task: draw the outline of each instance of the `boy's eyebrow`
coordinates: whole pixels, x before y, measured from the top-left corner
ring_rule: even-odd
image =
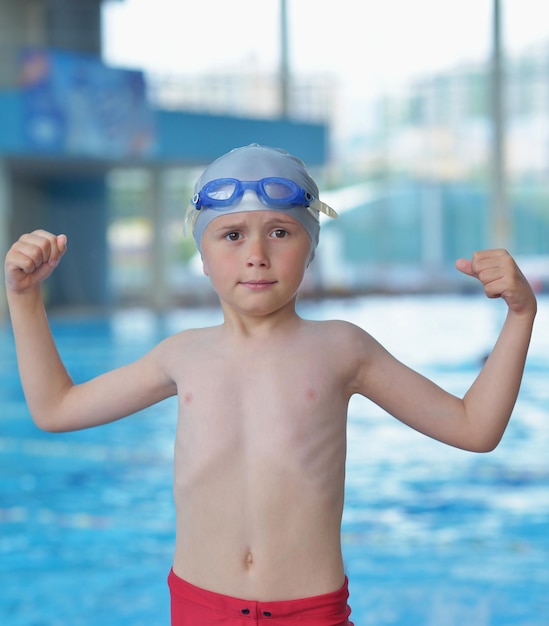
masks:
[[[213,224],[211,228],[216,231],[238,230],[243,228],[246,225],[244,220],[239,221],[229,222],[223,223]]]
[[[215,224],[214,222],[212,225],[212,230],[220,231],[235,230],[240,230],[247,227],[247,220],[244,218],[228,222]],[[291,217],[288,217],[276,212],[273,212],[273,216],[268,219],[265,223],[268,227],[275,225],[290,226],[300,224]]]

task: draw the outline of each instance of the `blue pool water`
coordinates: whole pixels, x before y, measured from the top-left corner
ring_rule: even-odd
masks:
[[[497,450],[484,456],[451,449],[407,429],[361,397],[353,398],[350,406],[346,505],[342,530],[355,626],[549,626],[549,298],[542,298],[520,398],[506,435]],[[165,580],[171,564],[174,524],[172,497],[172,452],[175,423],[175,400],[170,400],[118,423],[79,433],[52,435],[36,430],[28,414],[15,370],[15,356],[9,325],[0,323],[0,624],[10,626],[161,626],[169,624],[169,599]],[[398,357],[453,392],[462,394],[474,377],[505,313],[500,303],[474,297],[374,298],[300,305],[303,316],[314,318],[343,318],[366,328]],[[125,311],[108,318],[53,318],[52,324],[62,355],[76,380],[82,380],[139,356],[165,335],[187,327],[218,322],[220,314],[214,310],[193,310],[157,316],[144,311]]]

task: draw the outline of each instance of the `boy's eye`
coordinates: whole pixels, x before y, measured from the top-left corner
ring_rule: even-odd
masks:
[[[240,233],[233,231],[234,232],[227,233],[225,236],[226,239],[230,241],[238,241],[240,238]]]
[[[288,234],[288,232],[286,230],[282,229],[275,229],[272,234],[276,238],[283,238],[287,236]]]

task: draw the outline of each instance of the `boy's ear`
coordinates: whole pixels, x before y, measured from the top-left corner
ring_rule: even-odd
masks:
[[[201,256],[202,263],[203,269],[203,273],[207,276],[209,276],[209,271],[207,263],[202,255]]]

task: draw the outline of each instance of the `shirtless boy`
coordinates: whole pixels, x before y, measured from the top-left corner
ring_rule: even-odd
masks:
[[[518,394],[536,310],[536,297],[511,256],[505,250],[487,250],[456,262],[457,269],[481,281],[488,298],[502,297],[509,308],[501,333],[481,372],[463,398],[455,397],[396,360],[364,330],[344,321],[311,321],[300,318],[294,309],[298,290],[318,242],[319,212],[336,214],[318,199],[318,190],[301,161],[280,150],[253,145],[231,151],[209,166],[198,181],[188,217],[208,275],[219,297],[225,320],[220,326],[185,331],[168,338],[137,361],[75,386],[61,361],[50,332],[41,296],[41,283],[51,274],[66,250],[66,236],[39,231],[23,235],[7,254],[5,265],[7,292],[22,382],[32,417],[40,428],[54,432],[88,428],[116,420],[176,394],[180,400],[175,452],[176,547],[170,579],[173,626],[249,625],[253,624],[331,626],[350,625],[347,587],[340,542],[345,466],[347,405],[352,394],[363,395],[412,428],[449,445],[477,452],[492,451],[503,435]]]

